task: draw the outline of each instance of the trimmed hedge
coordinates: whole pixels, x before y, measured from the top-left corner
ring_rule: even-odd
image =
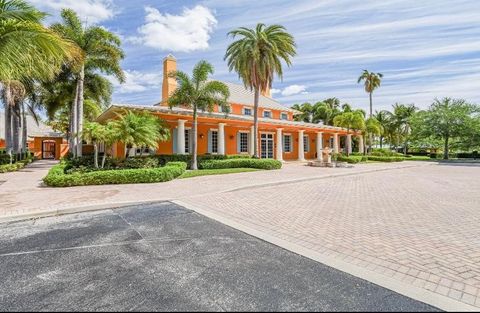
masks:
[[[23,168],[27,165],[33,162],[33,158],[28,158],[21,161],[17,161],[16,163],[0,165],[0,173],[3,173],[16,171]]]
[[[156,155],[151,158],[157,158],[161,166],[169,162],[178,162],[178,161],[187,163],[188,169],[190,166],[192,156],[189,154],[182,155],[180,154],[173,154],[171,155]],[[248,155],[223,155],[207,154],[202,155],[197,155],[197,162],[200,163],[204,161],[215,160],[219,160],[242,159],[248,159],[252,158]]]
[[[370,155],[372,156],[368,156],[368,160],[370,161],[387,162],[401,162],[405,160],[405,157],[395,156],[378,156]]]
[[[337,161],[341,162],[345,162],[349,163],[354,164],[362,162],[366,162],[368,160],[367,156],[361,155],[351,155],[347,157],[347,156],[342,155],[338,155],[337,157]]]
[[[199,169],[215,169],[238,168],[251,168],[269,170],[280,169],[283,163],[277,160],[266,159],[240,158],[232,158],[234,159],[218,160],[206,160],[199,162]]]
[[[183,174],[186,169],[186,163],[182,162],[169,162],[164,167],[133,169],[111,170],[98,171],[83,173],[79,173],[65,174],[65,164],[61,164],[54,166],[43,180],[46,185],[54,187],[61,187],[110,184],[152,183],[170,181]]]

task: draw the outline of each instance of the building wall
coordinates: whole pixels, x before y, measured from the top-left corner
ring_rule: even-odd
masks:
[[[237,135],[239,131],[243,131],[250,132],[252,126],[251,122],[225,119],[213,117],[198,117],[197,147],[197,151],[199,155],[208,154],[208,136],[209,130],[218,130],[219,123],[225,123],[225,154],[232,155],[238,154],[237,141]],[[292,136],[292,152],[283,152],[283,160],[298,160],[299,134],[299,130],[304,128],[296,126],[281,126],[265,123],[260,123],[259,128],[259,139],[262,132],[272,133],[274,141],[274,157],[276,158],[276,148],[277,143],[276,135],[278,128],[282,128],[282,135],[289,134]],[[192,117],[187,115],[183,115],[160,113],[154,113],[160,118],[164,119],[170,130],[171,136],[169,140],[164,142],[159,143],[156,154],[173,154],[174,150],[173,135],[174,130],[178,127],[178,119],[185,120],[185,129],[191,129],[193,125]],[[304,135],[308,136],[309,150],[303,154],[305,159],[314,159],[317,157],[316,152],[316,145],[317,131],[308,129],[304,129]],[[115,157],[125,157],[125,148],[123,143],[117,143],[112,150]],[[333,130],[318,130],[323,132],[323,147],[329,147],[330,138],[333,137]],[[337,130],[339,137],[346,134]]]
[[[68,151],[68,145],[65,144],[63,138],[51,137],[35,137],[33,141],[33,146],[32,151],[37,158],[42,159],[42,146],[44,141],[49,140],[50,142],[50,140],[55,142],[55,159],[59,159],[64,156],[67,152],[65,151],[65,146],[67,147],[67,151]]]

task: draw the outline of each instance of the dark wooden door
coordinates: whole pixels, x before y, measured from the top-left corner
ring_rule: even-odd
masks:
[[[56,146],[55,142],[51,141],[44,141],[42,144],[42,158],[45,159],[55,159],[55,154]]]

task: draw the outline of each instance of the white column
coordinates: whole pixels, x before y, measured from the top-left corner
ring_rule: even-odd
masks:
[[[299,161],[303,161],[305,160],[304,153],[304,130],[299,130],[298,133],[298,159]]]
[[[249,154],[253,156],[254,152],[254,144],[255,146],[254,137],[254,126],[251,126],[250,132],[249,149]]]
[[[180,154],[185,154],[185,124],[186,120],[183,120],[179,119],[178,121],[177,134],[177,153]]]
[[[350,134],[348,134],[346,139],[347,151],[348,155],[352,154],[352,135]]]
[[[323,134],[322,132],[318,132],[317,134],[316,143],[316,148],[317,160],[323,160],[323,155],[322,157],[323,149]]]
[[[339,134],[335,133],[333,139],[334,137],[333,146],[333,152],[335,153],[339,153],[339,140],[338,135]]]
[[[224,126],[225,128],[225,123],[219,123],[218,126],[218,138],[217,142],[218,146],[217,150],[219,155],[225,155],[225,133]]]
[[[359,143],[359,153],[363,154],[364,152],[364,142],[363,137],[361,134],[359,137],[358,135]]]
[[[276,151],[276,159],[280,161],[283,161],[283,143],[282,128],[278,128],[277,131],[277,139],[276,146],[277,144]]]

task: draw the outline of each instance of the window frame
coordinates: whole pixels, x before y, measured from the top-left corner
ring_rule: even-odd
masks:
[[[254,115],[253,114],[253,109],[249,107],[243,107],[242,111],[243,115],[250,116]],[[250,112],[250,114],[246,114],[246,110],[249,110]]]
[[[289,116],[288,113],[284,112],[281,112],[280,115],[280,119],[283,120],[289,120]],[[283,118],[284,117],[286,118]]]
[[[270,110],[263,110],[262,115],[263,118],[267,118],[271,119],[273,116],[272,111]],[[268,113],[269,115],[270,116],[265,116],[265,113]]]
[[[250,133],[247,131],[239,131],[239,136],[240,136],[239,140],[239,144],[238,151],[242,154],[247,154],[249,153],[249,149]],[[243,139],[245,139],[243,143],[244,145],[245,151],[242,151],[242,136],[246,137]]]
[[[286,153],[291,153],[293,150],[293,146],[292,142],[293,138],[292,134],[288,133],[284,134],[283,135],[283,152]],[[286,149],[287,147],[285,139],[287,137],[289,137],[289,141],[288,150]]]

